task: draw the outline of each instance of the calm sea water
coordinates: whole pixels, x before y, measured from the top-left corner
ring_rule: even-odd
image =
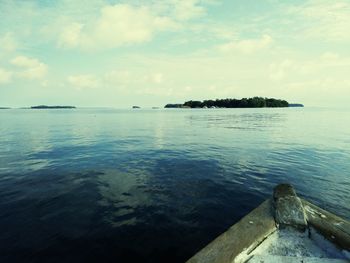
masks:
[[[0,262],[183,262],[210,241],[271,195],[272,189],[277,183],[288,182],[293,183],[299,194],[326,209],[350,219],[350,110],[304,108],[285,108],[281,109],[152,110],[77,109],[73,110],[0,110]]]

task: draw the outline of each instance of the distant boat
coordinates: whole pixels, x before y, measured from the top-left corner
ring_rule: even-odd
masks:
[[[134,109],[140,109],[142,107],[136,106],[131,107]]]
[[[251,263],[270,262],[282,262],[327,263],[325,262],[341,263],[350,262],[350,222],[320,208],[297,196],[292,186],[288,184],[282,184],[275,187],[274,191],[273,198],[267,200],[218,237],[187,261],[187,263],[240,263],[247,262]]]

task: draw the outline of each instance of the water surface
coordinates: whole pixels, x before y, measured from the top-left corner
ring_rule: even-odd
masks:
[[[300,195],[322,207],[350,219],[349,205],[350,195],[350,110],[311,108],[283,108],[279,109],[139,110],[91,109],[59,110],[0,110],[0,262],[183,262],[210,241],[271,195],[272,188],[278,183],[289,182],[293,184]]]

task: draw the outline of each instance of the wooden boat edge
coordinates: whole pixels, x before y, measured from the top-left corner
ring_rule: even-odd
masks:
[[[248,255],[269,236],[281,227],[276,219],[276,208],[274,202],[274,198],[265,201],[220,235],[202,249],[187,261],[187,263],[223,263],[242,262],[239,258],[242,254]],[[306,220],[307,228],[311,227],[328,240],[344,251],[350,251],[350,222],[319,207],[301,198],[297,197],[301,202],[304,215]]]

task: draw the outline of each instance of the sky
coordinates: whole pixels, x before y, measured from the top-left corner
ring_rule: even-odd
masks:
[[[308,106],[347,106],[350,95],[350,0],[287,0],[283,1],[271,0],[258,1],[254,0],[134,0],[124,1],[102,0],[41,0],[34,1],[0,0],[0,106],[20,107],[43,104],[50,105],[73,105],[83,107],[111,107],[122,108],[138,105],[143,107],[162,106],[168,103],[181,103],[185,101],[222,98],[237,98],[259,96],[285,99],[291,103],[302,103]]]

